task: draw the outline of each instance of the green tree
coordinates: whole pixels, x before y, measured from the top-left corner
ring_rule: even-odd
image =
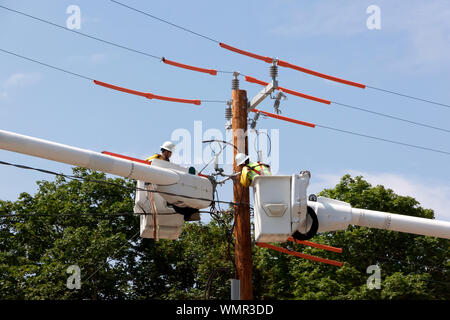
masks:
[[[235,277],[232,232],[232,208],[218,215],[208,223],[185,223],[183,232],[178,240],[159,240],[139,238],[139,217],[132,214],[135,182],[118,178],[108,178],[104,174],[75,167],[74,176],[78,179],[68,180],[58,176],[55,181],[38,181],[39,190],[34,196],[22,193],[17,201],[0,201],[0,213],[9,217],[0,217],[0,299],[203,299],[207,292],[212,299],[230,299],[230,279]],[[320,234],[314,237],[313,241],[343,248],[343,254],[334,253],[291,243],[280,244],[286,248],[345,262],[341,268],[301,259],[254,246],[253,251],[254,294],[256,299],[450,299],[448,270],[449,240],[350,226],[347,230]],[[324,190],[321,195],[349,202],[355,207],[386,211],[433,219],[433,210],[421,208],[414,198],[396,195],[392,190],[379,186],[373,187],[361,177],[353,178],[346,174],[335,188]],[[81,290],[70,290],[66,287],[67,267],[77,264],[81,270]],[[366,268],[375,264],[381,268],[381,289],[368,290]]]
[[[449,240],[390,231],[373,229],[354,226],[350,226],[347,230],[320,234],[315,236],[311,241],[344,248],[342,254],[326,252],[321,250],[288,243],[281,245],[286,248],[345,262],[343,267],[339,268],[293,257],[261,248],[256,249],[255,261],[258,284],[258,298],[299,299],[450,299],[449,254]],[[360,176],[353,178],[346,174],[335,188],[322,191],[320,195],[348,202],[354,207],[395,213],[433,219],[434,215],[433,210],[421,208],[416,200],[410,197],[397,195],[391,189],[387,189],[380,185],[373,187]],[[377,265],[381,271],[381,290],[367,288],[367,280],[370,275],[366,271],[369,265]]]
[[[135,182],[117,178],[107,178],[105,174],[75,167],[72,174],[79,179],[69,180],[58,176],[54,182],[38,181],[39,191],[33,196],[23,192],[17,201],[0,201],[0,214],[9,216],[0,218],[0,299],[202,299],[211,273],[218,268],[224,268],[230,271],[217,273],[211,284],[211,298],[229,298],[229,287],[226,283],[230,277],[233,267],[228,255],[227,229],[231,227],[231,214],[225,214],[220,225],[214,219],[207,225],[196,223],[186,223],[181,237],[177,241],[144,239],[139,237],[139,217],[133,214]],[[81,270],[81,290],[69,290],[66,285],[68,276],[67,267],[77,264]]]
[[[57,177],[55,182],[38,181],[39,191],[33,196],[23,192],[16,202],[0,201],[0,213],[14,216],[0,218],[1,251],[0,256],[0,298],[25,299],[101,299],[122,298],[126,296],[125,288],[129,279],[122,261],[132,250],[126,246],[127,242],[136,232],[138,224],[137,217],[131,215],[120,217],[100,215],[103,213],[112,214],[116,212],[131,212],[133,203],[130,191],[134,188],[133,183],[122,179],[107,179],[104,174],[93,172],[75,167],[73,175],[86,181],[75,180],[67,181],[62,177]],[[66,286],[67,278],[71,275],[66,272],[69,265],[78,265],[81,269],[82,286],[80,290],[68,290]],[[92,180],[101,180],[108,184],[96,183]]]

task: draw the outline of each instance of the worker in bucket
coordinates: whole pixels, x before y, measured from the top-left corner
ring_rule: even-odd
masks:
[[[200,214],[198,209],[186,207],[179,207],[171,203],[167,202],[167,206],[174,209],[176,213],[184,215],[184,221],[200,221]],[[161,153],[157,153],[150,157],[144,160],[150,162],[155,159],[165,160],[170,162],[170,158],[175,150],[175,144],[170,141],[165,141],[160,147],[161,149]],[[191,167],[188,172],[191,173]]]
[[[165,141],[160,147],[161,149],[161,153],[159,154],[157,153],[150,157],[146,159],[145,160],[145,161],[150,162],[154,159],[158,159],[168,161],[170,162],[170,158],[175,149],[175,147],[174,143],[170,141]]]
[[[255,162],[249,163],[249,156],[242,153],[238,153],[235,158],[237,165],[241,165],[245,164],[241,172],[241,176],[240,180],[241,184],[245,187],[249,187],[255,177],[260,175],[267,176],[271,176],[270,165],[259,162]]]

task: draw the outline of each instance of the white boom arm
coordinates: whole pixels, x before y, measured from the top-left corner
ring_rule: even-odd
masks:
[[[106,155],[96,152],[36,138],[18,134],[2,130],[0,130],[0,148],[11,151],[24,154],[86,168],[100,171],[128,178],[140,180],[157,184],[166,185],[177,183],[179,179],[177,173],[166,169],[153,167],[135,162]]]
[[[350,224],[365,227],[402,232],[435,237],[450,239],[450,222],[409,216],[384,212],[363,209],[353,208],[348,203],[319,196],[317,202],[308,201],[308,206],[312,207],[317,216],[319,224],[318,232],[325,232],[346,229]]]
[[[184,197],[176,197],[165,195],[162,197],[167,197],[171,203],[176,203],[179,206],[186,206],[199,209],[208,207],[213,199],[213,190],[211,182],[206,178],[177,170],[176,165],[172,165],[173,168],[164,168],[159,165],[148,165],[107,155],[93,151],[74,147],[49,141],[1,130],[0,131],[0,149],[7,150],[46,159],[99,171],[123,177],[147,182],[158,185],[159,191],[169,192],[192,197],[196,197],[199,199],[191,199]]]
[[[307,189],[309,182],[309,175],[306,171],[290,176],[259,176],[255,177],[252,184],[254,191],[255,240],[259,242],[285,242],[291,236],[299,240],[306,240],[312,237],[318,232],[326,232],[346,229],[351,224],[365,227],[396,231],[428,236],[450,239],[450,222],[409,216],[384,212],[353,208],[348,203],[319,196],[316,201],[307,201]]]

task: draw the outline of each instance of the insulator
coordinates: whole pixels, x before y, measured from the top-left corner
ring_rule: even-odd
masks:
[[[273,80],[274,79],[278,76],[278,67],[277,65],[274,65],[270,66],[270,76]]]
[[[239,80],[238,78],[234,78],[233,80],[232,78],[232,90],[239,90]]]
[[[228,120],[232,119],[232,109],[231,107],[227,107],[225,110],[225,119]]]

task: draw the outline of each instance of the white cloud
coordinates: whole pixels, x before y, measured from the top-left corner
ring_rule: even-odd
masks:
[[[367,30],[365,26],[365,7],[356,2],[343,4],[341,1],[328,1],[324,2],[314,2],[309,6],[303,3],[301,8],[297,8],[289,11],[289,16],[285,20],[286,22],[276,27],[271,32],[277,35],[290,36],[313,37],[326,35],[343,36],[353,36]]]
[[[31,85],[37,82],[41,79],[41,75],[38,73],[13,73],[3,84],[3,88],[7,89],[11,89]]]
[[[445,67],[450,68],[450,17],[450,6],[447,0],[433,0],[427,1],[414,0],[400,3],[380,0],[377,4],[381,11],[381,30],[369,30],[366,25],[366,21],[369,16],[366,12],[369,2],[328,1],[314,2],[300,6],[289,11],[282,24],[272,29],[272,33],[279,36],[308,38],[324,36],[341,38],[358,36],[373,33],[380,36],[377,41],[389,41],[393,36],[397,39],[396,43],[401,46],[391,66],[396,69],[418,71],[438,71]],[[394,42],[391,49],[395,48]]]
[[[394,15],[390,16],[390,24],[386,26],[387,31],[398,32],[405,36],[407,46],[403,58],[395,63],[398,68],[409,68],[418,71],[437,71],[442,70],[442,68],[450,65],[450,57],[448,53],[450,50],[450,7],[447,1],[435,0],[433,1],[416,1],[407,6],[402,10],[394,11]]]
[[[10,97],[12,91],[29,86],[35,84],[40,81],[42,77],[40,73],[25,73],[19,72],[11,75],[4,81],[0,84],[0,99],[6,99]]]
[[[446,185],[435,181],[426,180],[422,180],[418,177],[389,173],[373,173],[351,170],[346,170],[341,175],[331,174],[321,174],[314,176],[310,188],[311,192],[319,192],[325,188],[332,188],[339,183],[340,179],[345,173],[349,173],[353,177],[360,175],[373,186],[382,185],[386,188],[392,189],[395,193],[404,196],[410,196],[416,199],[422,207],[429,208],[434,210],[436,219],[450,221],[450,185]]]

